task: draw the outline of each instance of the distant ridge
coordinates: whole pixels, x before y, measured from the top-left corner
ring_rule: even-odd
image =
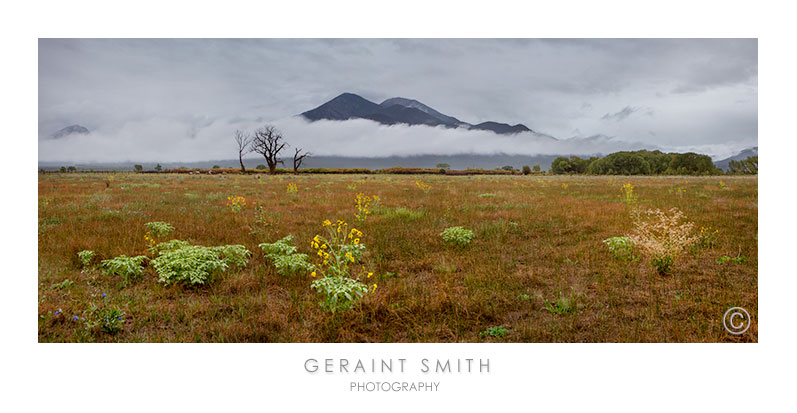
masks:
[[[368,119],[386,125],[404,124],[409,125],[441,126],[449,128],[459,128],[475,130],[486,130],[503,135],[517,134],[523,132],[530,132],[542,137],[555,140],[552,136],[539,134],[522,124],[511,125],[504,123],[489,121],[474,125],[442,113],[416,100],[400,97],[388,98],[379,105],[353,93],[344,93],[313,109],[302,113],[305,118],[311,121],[323,120],[332,120],[343,121],[351,119]]]
[[[720,169],[727,171],[729,168],[730,161],[738,161],[746,159],[752,156],[758,156],[758,147],[757,146],[749,148],[743,150],[739,153],[733,156],[714,162],[715,166]]]

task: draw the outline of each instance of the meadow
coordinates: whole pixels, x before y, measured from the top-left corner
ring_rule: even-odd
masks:
[[[612,176],[559,176],[537,175],[488,176],[404,175],[334,175],[59,173],[38,175],[38,338],[40,342],[757,342],[758,177]],[[336,227],[338,220],[345,221],[364,251],[351,266],[368,290],[350,308],[332,313],[319,305],[323,297],[310,285],[323,276],[307,269],[288,276],[279,271],[260,243],[273,243],[291,234],[297,254],[307,254],[309,264],[319,265],[324,256],[314,237]],[[694,226],[695,243],[678,256],[668,274],[661,275],[644,252],[634,248],[627,257],[617,257],[603,240],[630,234],[635,227],[623,187],[630,184],[639,208],[679,209]],[[156,242],[178,239],[205,246],[242,245],[252,253],[243,267],[232,266],[205,284],[163,283],[152,263],[153,236],[145,225],[149,222],[168,222],[174,230]],[[120,255],[145,256],[142,275],[130,278],[108,273],[99,263]],[[753,324],[744,335],[727,334],[722,324],[723,313],[736,305],[752,314]],[[447,243],[440,234],[453,226],[472,231],[471,242]],[[83,264],[77,254],[87,249],[96,253],[89,265]]]

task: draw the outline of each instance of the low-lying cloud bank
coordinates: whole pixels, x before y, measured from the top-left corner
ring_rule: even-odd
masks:
[[[659,149],[669,152],[693,151],[710,155],[716,160],[733,155],[745,148],[757,145],[757,138],[750,141],[680,147],[657,146],[638,142],[622,137],[593,136],[556,140],[531,133],[512,135],[498,135],[491,132],[435,127],[398,125],[386,126],[369,120],[329,121],[308,122],[300,117],[291,117],[270,122],[279,128],[291,147],[298,147],[317,155],[360,157],[376,157],[426,155],[484,154],[535,155],[579,155],[583,156],[641,149]],[[96,162],[190,162],[220,159],[237,159],[237,149],[231,135],[236,128],[250,132],[264,124],[261,120],[230,118],[211,120],[203,118],[201,122],[183,118],[155,118],[128,122],[116,127],[100,127],[85,135],[70,135],[59,139],[43,138],[39,140],[39,162],[91,163]]]

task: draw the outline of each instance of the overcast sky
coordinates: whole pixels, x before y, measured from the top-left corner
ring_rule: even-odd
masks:
[[[474,152],[479,153],[543,154],[585,151],[604,152],[639,147],[657,147],[667,150],[695,150],[720,158],[757,144],[757,43],[756,39],[676,40],[500,40],[456,39],[336,40],[265,39],[250,40],[66,39],[39,40],[39,161],[196,161],[237,157],[231,131],[275,123],[290,143],[321,155],[375,156]],[[443,113],[473,124],[489,120],[524,125],[566,141],[557,143],[544,142],[523,134],[509,137],[482,132],[399,126],[388,127],[365,121],[307,123],[294,115],[318,106],[344,92],[353,92],[377,103],[394,96],[417,99]],[[51,134],[72,123],[87,127],[93,133],[52,140]],[[575,139],[604,135],[585,142]]]

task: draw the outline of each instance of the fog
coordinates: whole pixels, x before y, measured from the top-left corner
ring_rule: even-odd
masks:
[[[290,143],[323,155],[372,156],[469,153],[568,154],[608,153],[616,150],[647,147],[668,150],[698,150],[720,158],[758,144],[757,40],[747,39],[248,39],[39,39],[39,162],[190,161],[237,157],[231,135],[235,128],[251,130],[270,122],[279,126]],[[489,120],[511,124],[522,123],[536,131],[558,137],[561,142],[546,142],[531,135],[499,136],[486,132],[399,126],[387,127],[364,121],[306,123],[294,116],[322,104],[343,92],[356,93],[377,103],[394,95],[416,99],[443,113],[474,124]],[[92,133],[52,140],[54,132],[73,123],[87,127]]]

